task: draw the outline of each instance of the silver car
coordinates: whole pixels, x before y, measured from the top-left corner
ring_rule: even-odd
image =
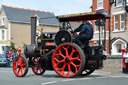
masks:
[[[0,54],[0,66],[7,66],[7,62],[6,57],[2,54]]]

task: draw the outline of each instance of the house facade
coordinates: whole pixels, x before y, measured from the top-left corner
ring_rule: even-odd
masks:
[[[127,47],[128,40],[127,35],[128,37],[128,25],[127,27],[128,21],[128,17],[127,17],[128,15],[125,9],[125,0],[113,0],[113,3],[111,7],[111,27],[112,29],[111,36],[112,34],[111,39],[112,37],[111,44],[112,48],[111,51],[113,55],[118,54],[116,55],[121,55],[121,49]]]
[[[127,17],[128,15],[125,10],[125,1],[123,0],[92,0],[92,11],[105,11],[109,13],[110,13],[110,20],[106,20],[106,36],[107,34],[106,39],[106,50],[107,48],[106,54],[119,55],[121,55],[122,52],[121,51],[122,48],[126,48],[127,46],[128,40],[127,35],[128,37],[128,27],[127,25],[128,21]],[[97,27],[96,27],[94,22],[93,21],[94,32],[96,37],[96,33]],[[95,38],[96,38],[95,36],[94,40],[95,42]]]
[[[6,48],[4,47],[10,46],[11,41],[12,42],[14,43],[16,48],[23,48],[24,44],[29,45],[31,42],[31,31],[30,16],[31,18],[32,14],[34,14],[38,15],[39,18],[46,18],[48,19],[40,19],[39,22],[40,23],[38,27],[37,26],[37,31],[38,33],[43,31],[44,32],[55,32],[59,31],[59,23],[57,19],[55,17],[54,13],[41,11],[37,10],[24,9],[22,8],[13,7],[2,5],[0,12],[0,53],[3,53]],[[48,17],[54,17],[52,18],[47,18]]]
[[[109,0],[92,0],[92,9],[93,13],[95,11],[107,11],[105,12],[109,13]],[[110,53],[109,48],[110,50],[109,46],[110,48],[109,41],[110,38],[109,33],[109,26],[110,28],[109,23],[110,22],[108,18],[106,21],[105,27],[106,29],[106,43],[105,41],[106,45],[106,49],[105,54],[109,54]],[[94,36],[92,42],[93,45],[98,45],[99,41],[98,39],[99,37],[99,31],[98,26],[95,25],[95,21],[92,21],[92,24],[94,32]],[[103,38],[104,31],[102,27],[100,27],[101,37],[101,42],[99,43],[103,43],[104,37]]]

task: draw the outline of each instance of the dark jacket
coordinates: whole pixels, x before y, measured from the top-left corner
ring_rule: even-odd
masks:
[[[92,25],[88,22],[84,23],[86,24],[82,24],[74,31],[77,32],[79,31],[80,32],[79,35],[81,35],[81,38],[90,40],[91,39],[93,38],[93,30]]]
[[[90,40],[92,37],[93,39],[93,30],[92,25],[88,22],[86,22],[83,26],[81,30],[80,31],[80,35],[84,37],[85,37]]]

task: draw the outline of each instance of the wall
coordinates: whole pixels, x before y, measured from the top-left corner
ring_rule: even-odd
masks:
[[[31,29],[30,24],[16,23],[11,23],[11,41],[15,43],[17,49],[18,47],[23,48],[23,46],[24,44],[29,45],[30,45],[31,41]],[[42,27],[37,27],[38,31],[39,30],[43,29],[43,32],[55,32],[59,30],[59,28],[58,27],[50,26],[40,26]]]
[[[108,71],[112,71],[113,73],[117,72],[121,72],[122,70],[122,60],[121,56],[108,56],[108,59],[104,61],[104,66],[103,70]]]

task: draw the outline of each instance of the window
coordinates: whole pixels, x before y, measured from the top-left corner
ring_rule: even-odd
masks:
[[[121,14],[120,17],[121,18],[120,21],[120,30],[124,30],[125,26],[125,18],[124,14]]]
[[[118,54],[119,53],[121,53],[122,46],[120,45],[122,44],[117,44],[116,46]]]
[[[5,18],[3,16],[1,19],[1,25],[5,25]]]
[[[114,31],[117,31],[118,29],[118,15],[115,15],[114,27]]]
[[[97,7],[98,9],[102,9],[103,7],[103,0],[97,0]]]
[[[123,5],[123,0],[116,0],[116,4],[117,6],[122,5]]]
[[[5,30],[2,30],[2,40],[5,40]]]

